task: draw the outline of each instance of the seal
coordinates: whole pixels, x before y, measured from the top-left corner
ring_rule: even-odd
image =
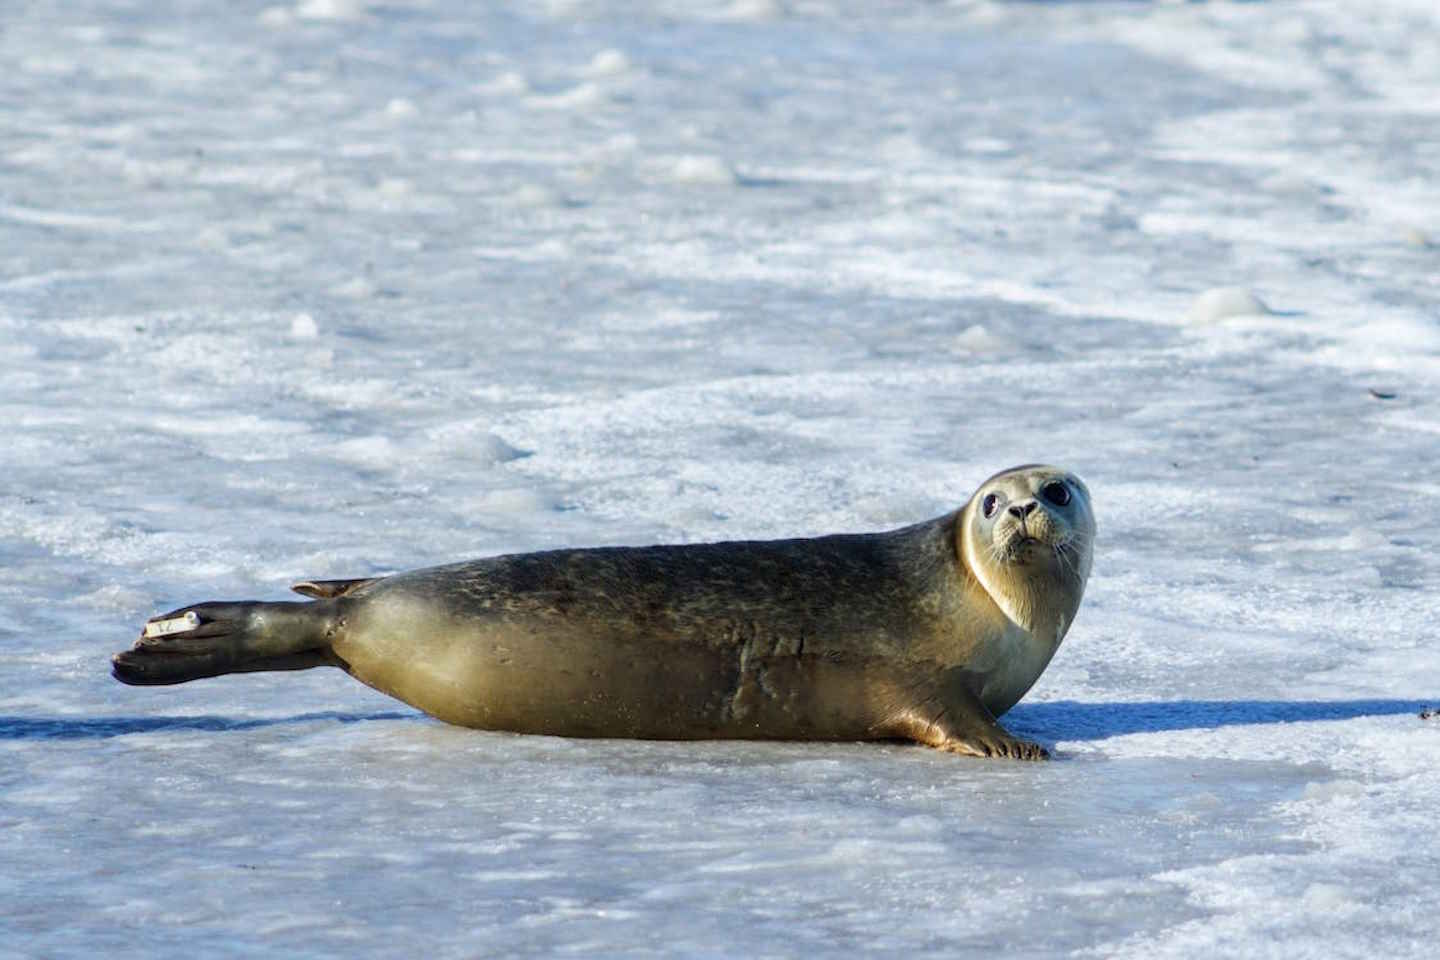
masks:
[[[369,579],[300,582],[293,587],[310,601],[199,603],[151,619],[134,647],[113,657],[113,676],[127,684],[168,684],[231,673],[337,666],[364,683],[449,723],[485,729],[568,736],[670,739],[910,740],[960,754],[1038,759],[1048,755],[1040,745],[1014,737],[995,720],[1026,694],[1050,661],[1075,617],[1090,569],[1095,525],[1089,493],[1077,476],[1056,467],[1024,464],[988,478],[961,510],[898,530],[803,539],[562,550],[500,556]]]

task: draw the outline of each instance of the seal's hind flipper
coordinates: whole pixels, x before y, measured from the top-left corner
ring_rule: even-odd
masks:
[[[378,577],[368,578],[332,580],[309,580],[299,582],[291,586],[291,590],[302,595],[318,599],[329,599],[348,595],[353,591],[382,579]]]
[[[112,657],[112,673],[117,680],[130,685],[165,685],[238,672],[305,669],[337,663],[327,643],[335,628],[329,615],[334,605],[303,602],[246,602],[206,602],[150,618],[133,647]]]

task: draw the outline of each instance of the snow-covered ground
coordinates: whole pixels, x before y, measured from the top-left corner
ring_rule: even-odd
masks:
[[[0,957],[645,955],[1412,956],[1440,941],[1440,721],[1417,716],[1440,698],[1440,25],[1431,0],[1238,4],[687,2],[412,3],[19,3],[7,7],[0,44]],[[902,746],[568,741],[448,729],[331,671],[234,677],[159,690],[116,685],[107,664],[151,613],[205,598],[280,598],[295,578],[359,576],[507,551],[579,545],[780,536],[893,527],[952,509],[991,471],[1037,458],[1073,467],[1095,492],[1101,532],[1087,601],[1057,661],[1007,722],[1056,749],[1052,764],[984,763]],[[1196,302],[1216,286],[1249,289],[1270,311],[1226,316],[1241,293]]]

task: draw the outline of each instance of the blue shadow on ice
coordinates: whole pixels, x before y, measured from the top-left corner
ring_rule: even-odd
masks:
[[[238,719],[215,716],[107,717],[72,717],[56,718],[0,716],[0,740],[48,740],[101,739],[138,733],[178,731],[205,731],[216,732],[246,730],[278,725],[325,721],[347,723],[414,718],[419,714],[396,712],[357,714],[330,711],[304,714],[286,717]]]
[[[1219,728],[1224,726],[1342,720],[1420,712],[1440,701],[1366,699],[1323,701],[1231,700],[1187,700],[1131,702],[1090,702],[1060,701],[1017,705],[1006,716],[1006,725],[1055,740],[1096,740],[1136,733]]]
[[[1249,700],[1217,701],[1078,702],[1060,701],[1019,705],[1006,714],[1006,724],[1017,731],[1053,740],[1096,740],[1133,733],[1216,728],[1235,725],[1343,720],[1419,712],[1440,702],[1436,701],[1400,700],[1282,701]],[[225,732],[321,721],[350,723],[418,718],[423,715],[416,712],[344,713],[331,711],[301,714],[287,717],[238,719],[211,715],[138,717],[40,717],[0,716],[0,741],[100,739],[139,733],[181,731]]]

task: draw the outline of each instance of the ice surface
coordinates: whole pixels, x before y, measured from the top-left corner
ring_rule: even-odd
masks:
[[[22,4],[0,35],[0,671],[0,955],[61,957],[614,955],[1409,956],[1440,942],[1439,723],[1416,715],[1440,699],[1440,401],[1440,179],[1440,23],[1432,3],[1065,4],[587,3],[491,5],[308,0],[286,4]],[[899,746],[581,742],[451,730],[328,671],[236,677],[161,690],[119,687],[106,666],[148,615],[208,597],[278,597],[299,578],[357,577],[509,550],[882,529],[949,511],[996,468],[1037,458],[1073,466],[1095,492],[1101,535],[1089,596],[1064,649],[1008,723],[1056,748],[1050,765],[975,762]],[[1259,291],[1272,311],[1187,324],[1196,298],[1217,287]]]

